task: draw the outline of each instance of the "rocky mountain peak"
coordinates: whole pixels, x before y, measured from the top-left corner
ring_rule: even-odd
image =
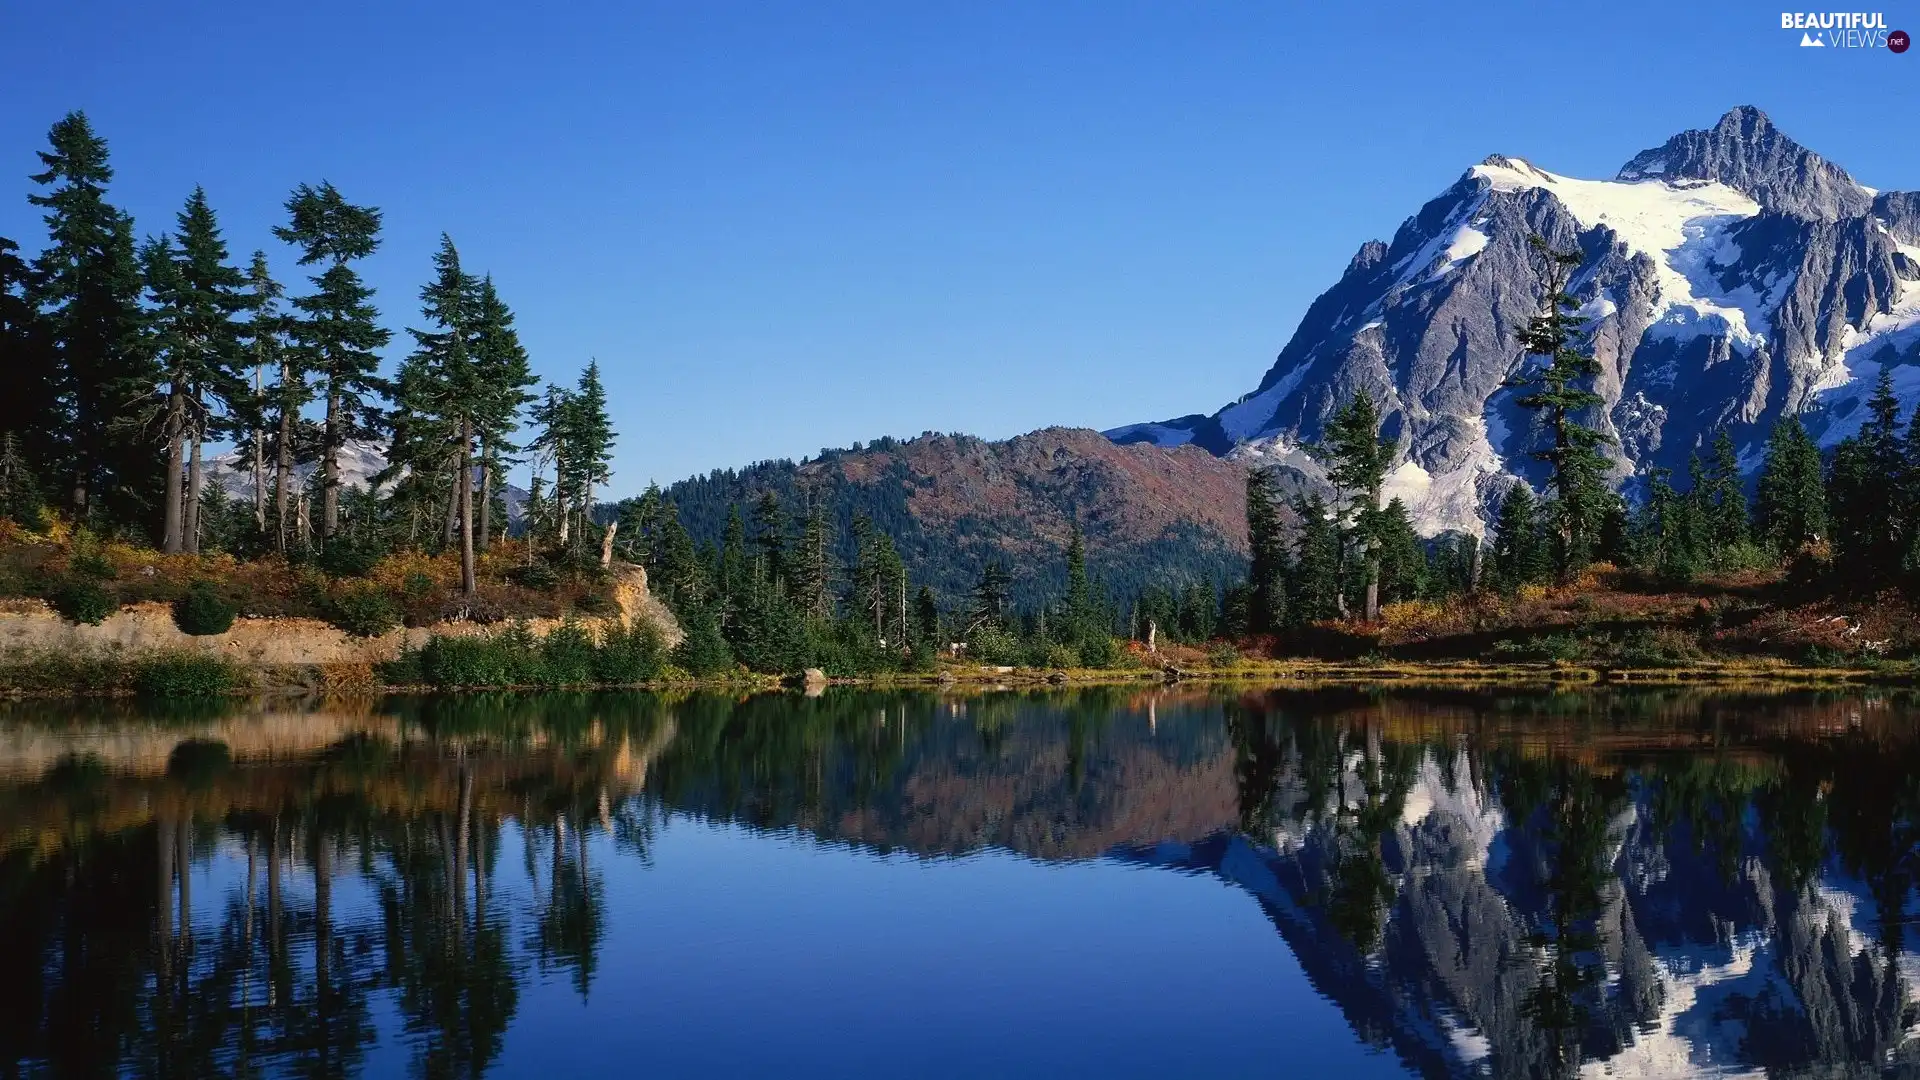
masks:
[[[1746,194],[1768,210],[1821,221],[1832,221],[1865,213],[1872,204],[1873,193],[1860,185],[1843,169],[1794,141],[1777,127],[1765,113],[1754,106],[1739,106],[1724,114],[1712,128],[1684,131],[1661,145],[1638,153],[1617,173],[1617,181],[1682,180],[1718,181]]]

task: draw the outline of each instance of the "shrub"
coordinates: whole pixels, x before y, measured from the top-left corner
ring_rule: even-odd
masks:
[[[235,608],[224,600],[210,582],[200,581],[192,584],[185,595],[174,602],[173,616],[176,626],[184,633],[196,636],[225,634],[232,626],[236,613]]]
[[[145,696],[160,698],[198,698],[220,696],[231,692],[243,684],[243,676],[237,666],[223,657],[195,652],[156,655],[142,660],[136,666],[134,685],[137,692]]]
[[[1243,658],[1241,653],[1231,645],[1226,643],[1218,643],[1208,651],[1207,660],[1210,667],[1221,669],[1231,668],[1241,662]]]
[[[49,599],[55,611],[77,624],[98,625],[119,608],[117,598],[94,580],[73,580],[59,587]]]
[[[550,565],[543,561],[539,561],[516,567],[509,574],[510,580],[523,587],[538,590],[548,590],[554,588],[559,582],[559,575]]]
[[[984,664],[1004,665],[1014,663],[1020,658],[1021,644],[1016,636],[997,626],[984,626],[970,634],[968,641],[968,655]]]
[[[327,542],[313,557],[313,564],[328,576],[336,578],[363,577],[370,573],[386,553],[383,546],[374,541],[337,536]]]
[[[74,576],[98,581],[111,580],[116,576],[116,572],[110,561],[97,549],[91,547],[75,548],[69,559],[69,570]]]
[[[596,647],[591,636],[581,627],[571,622],[566,622],[550,631],[541,642],[539,652],[543,669],[541,682],[553,685],[579,685],[594,682]]]
[[[399,627],[401,623],[401,613],[390,597],[383,590],[370,586],[335,589],[329,596],[326,606],[327,621],[348,634],[359,637],[379,637]]]
[[[618,604],[610,595],[599,592],[589,592],[578,597],[574,602],[575,609],[582,614],[595,615],[607,615],[616,613],[620,610]]]
[[[722,633],[717,619],[709,612],[703,609],[690,612],[685,624],[685,637],[673,652],[674,662],[697,676],[709,676],[722,673],[732,668],[734,661],[731,651]]]
[[[1052,644],[1036,651],[1036,666],[1056,668],[1072,668],[1080,666],[1080,653],[1071,646],[1060,644]]]
[[[595,680],[604,684],[622,684],[649,681],[659,677],[664,650],[659,633],[651,624],[637,622],[631,626],[612,626],[606,631],[595,659]]]
[[[509,655],[510,647],[500,642],[477,636],[434,636],[419,653],[419,667],[423,681],[438,687],[477,687],[514,685],[518,667]]]
[[[1492,652],[1499,659],[1556,662],[1574,662],[1583,659],[1587,652],[1586,646],[1578,639],[1568,634],[1552,634],[1529,639],[1504,639],[1494,643]]]
[[[1088,668],[1109,669],[1117,667],[1124,650],[1112,637],[1103,635],[1091,639],[1083,643],[1078,650],[1078,658],[1081,665]]]

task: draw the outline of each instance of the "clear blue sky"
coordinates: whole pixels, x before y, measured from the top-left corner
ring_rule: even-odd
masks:
[[[0,177],[0,229],[32,251],[43,234],[24,196],[49,124],[82,107],[113,147],[116,196],[144,234],[165,228],[192,185],[206,185],[238,257],[266,246],[283,278],[297,270],[268,232],[290,187],[324,178],[386,213],[386,244],[366,268],[388,324],[406,326],[439,232],[452,233],[470,266],[494,272],[543,376],[570,379],[590,356],[606,368],[620,437],[615,492],[720,467],[930,429],[1002,437],[1050,424],[1103,427],[1213,409],[1253,386],[1307,305],[1366,238],[1381,237],[1488,152],[1507,152],[1574,176],[1607,176],[1634,152],[1744,102],[1762,106],[1791,134],[1880,188],[1920,187],[1913,130],[1920,52],[1801,50],[1774,8],[1751,3],[1401,4],[970,2],[370,3],[29,3],[0,3]],[[1885,12],[1890,25],[1920,32],[1920,1]]]

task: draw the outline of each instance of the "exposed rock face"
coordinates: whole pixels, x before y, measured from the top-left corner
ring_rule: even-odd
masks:
[[[1540,291],[1527,240],[1534,234],[1585,257],[1571,287],[1587,319],[1604,405],[1592,419],[1614,440],[1615,480],[1630,490],[1653,467],[1684,469],[1689,455],[1730,429],[1750,469],[1775,418],[1798,411],[1826,446],[1859,429],[1862,403],[1881,367],[1890,367],[1907,410],[1920,399],[1920,193],[1873,191],[1781,132],[1759,110],[1743,106],[1705,130],[1686,132],[1634,157],[1612,181],[1575,180],[1502,155],[1488,158],[1402,225],[1390,243],[1364,243],[1339,281],[1315,301],[1256,390],[1215,413],[1110,430],[1115,441],[1198,445],[1218,455],[1284,462],[1313,477],[1319,471],[1301,450],[1339,404],[1362,389],[1384,402],[1385,432],[1401,444],[1387,494],[1405,499],[1423,532],[1482,531],[1490,508],[1515,475],[1542,481],[1532,420],[1504,384],[1526,364],[1514,332],[1538,307]]]

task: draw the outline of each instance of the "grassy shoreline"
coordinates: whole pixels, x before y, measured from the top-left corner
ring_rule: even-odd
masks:
[[[1408,661],[1346,662],[1308,659],[1246,660],[1222,668],[1042,668],[948,665],[929,672],[900,672],[834,677],[808,682],[799,674],[783,676],[738,672],[716,677],[685,676],[625,682],[443,684],[428,682],[387,682],[368,665],[286,665],[250,668],[204,654],[161,653],[144,656],[16,658],[0,665],[0,698],[44,701],[142,697],[177,698],[356,696],[393,694],[530,693],[561,691],[660,691],[798,692],[836,687],[974,691],[1108,685],[1226,685],[1237,684],[1466,687],[1471,686],[1522,686],[1568,688],[1607,688],[1701,684],[1725,687],[1754,684],[1782,687],[1920,686],[1920,666],[1905,662],[1863,667],[1834,667],[1751,660],[1712,660],[1659,668],[1612,667],[1559,662]]]

